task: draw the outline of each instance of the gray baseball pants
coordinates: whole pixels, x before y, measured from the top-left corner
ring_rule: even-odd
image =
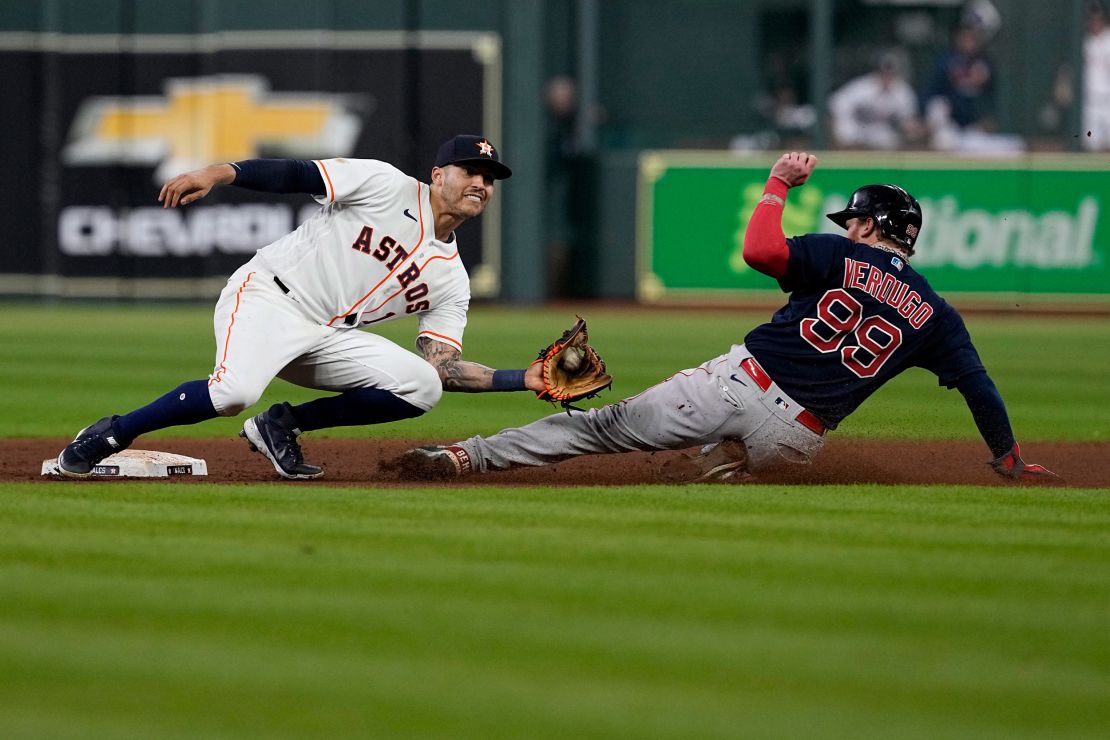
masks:
[[[580,455],[617,452],[671,450],[715,443],[727,439],[742,439],[748,451],[748,471],[757,472],[782,464],[809,464],[822,447],[825,438],[794,420],[803,409],[774,384],[762,391],[739,364],[751,355],[743,345],[734,345],[729,353],[680,372],[637,395],[610,405],[582,412],[558,413],[518,428],[505,429],[489,437],[476,436],[459,443],[469,453],[476,472],[549,464]]]

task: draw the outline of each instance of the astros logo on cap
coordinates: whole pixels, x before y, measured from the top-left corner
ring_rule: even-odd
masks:
[[[491,157],[492,159],[493,153],[493,147],[487,140],[482,140],[475,145],[478,147],[480,155]]]

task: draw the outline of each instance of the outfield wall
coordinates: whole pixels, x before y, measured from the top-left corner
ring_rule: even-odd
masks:
[[[0,277],[0,293],[99,297],[210,297],[255,250],[291,231],[320,206],[300,195],[278,195],[235,188],[218,189],[193,208],[166,210],[156,200],[161,184],[177,173],[215,163],[263,156],[313,159],[360,156],[386,160],[412,174],[429,172],[438,145],[458,131],[483,131],[495,141],[501,141],[501,40],[495,33],[371,32],[312,34],[266,31],[194,35],[0,36],[0,82],[13,94],[8,103],[13,124],[0,142],[0,156],[14,175],[0,178],[0,200],[21,217],[10,220]],[[496,295],[500,276],[500,203],[494,202],[489,216],[459,229],[475,296]],[[452,104],[450,120],[433,114],[438,100]]]
[[[902,185],[920,200],[925,220],[913,262],[940,292],[999,294],[1042,294],[1110,297],[1110,219],[1103,206],[1110,201],[1110,176],[1101,158],[1084,155],[1025,156],[1019,160],[970,160],[918,155],[884,156],[843,153],[819,156],[819,167],[806,185],[791,192],[782,224],[787,235],[815,232],[843,233],[824,215],[842,209],[855,188],[867,183],[890,182]],[[745,227],[760,198],[773,156],[739,156],[726,152],[651,152],[640,156],[637,216],[637,296],[646,301],[674,298],[718,298],[776,289],[773,281],[747,267],[741,256]]]

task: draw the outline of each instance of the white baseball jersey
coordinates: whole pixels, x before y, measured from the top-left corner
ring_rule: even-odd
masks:
[[[1085,69],[1084,67],[1083,131],[1090,134],[1081,137],[1084,147],[1090,150],[1110,149],[1110,28],[1105,28],[1097,35],[1088,35],[1084,42]]]
[[[840,145],[880,149],[894,149],[902,146],[904,138],[902,126],[917,117],[918,109],[917,95],[905,80],[897,79],[885,87],[880,73],[870,73],[851,80],[828,97],[828,104],[832,117],[833,132]]]
[[[389,164],[375,160],[337,158],[316,161],[327,192],[316,198],[324,207],[296,230],[258,251],[257,258],[277,277],[312,320],[337,329],[371,326],[417,314],[420,335],[461,348],[470,296],[469,278],[462,264],[454,234],[447,242],[436,240],[428,185],[408,176]]]

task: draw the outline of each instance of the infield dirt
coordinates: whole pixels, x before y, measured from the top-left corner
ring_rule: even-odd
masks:
[[[395,474],[379,471],[379,462],[393,458],[405,450],[429,441],[382,439],[313,439],[305,436],[301,441],[307,461],[324,466],[326,476],[313,482],[286,482],[290,485],[358,485],[377,486],[450,485],[513,486],[632,485],[657,483],[657,471],[665,460],[679,452],[635,453],[583,457],[540,468],[526,468],[473,476],[439,484],[400,482]],[[943,442],[885,441],[831,438],[814,465],[761,475],[751,482],[771,484],[944,484],[1007,485],[986,465],[987,450],[980,441]],[[185,454],[207,460],[209,475],[205,477],[177,477],[169,479],[176,483],[251,483],[281,480],[265,458],[249,451],[242,440],[182,439],[152,439],[141,441],[136,447]],[[1041,442],[1023,445],[1024,456],[1057,472],[1069,487],[1110,488],[1110,443]],[[0,482],[59,480],[40,476],[42,460],[56,456],[69,439],[0,439]]]

